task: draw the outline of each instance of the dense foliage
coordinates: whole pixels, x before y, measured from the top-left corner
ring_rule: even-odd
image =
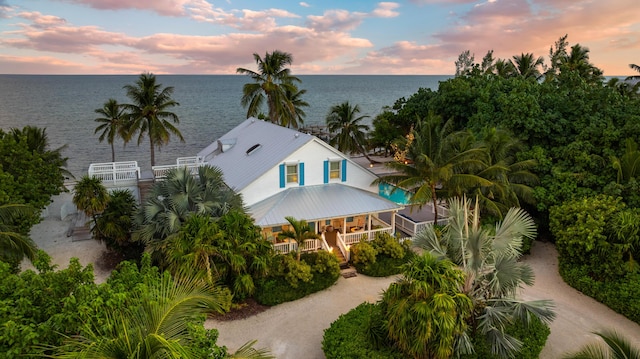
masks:
[[[556,244],[559,254],[559,272],[567,283],[607,305],[616,311],[639,323],[640,323],[640,304],[637,299],[640,294],[640,274],[637,260],[640,256],[640,213],[637,208],[629,208],[618,198],[602,195],[567,202],[559,206],[552,207],[550,216],[551,230],[557,239]]]
[[[322,343],[323,352],[328,359],[395,359],[405,358],[405,355],[392,346],[379,345],[375,340],[375,334],[371,335],[377,325],[376,321],[381,319],[379,305],[365,302],[348,312],[342,315],[325,330]],[[535,319],[531,325],[525,326],[520,323],[511,324],[506,328],[506,332],[524,343],[517,355],[518,359],[537,359],[545,344],[550,332],[549,327]],[[461,358],[470,359],[497,359],[498,357],[492,354],[482,335],[477,335],[470,338],[475,350],[473,354],[462,355]]]
[[[337,281],[340,275],[339,263],[336,256],[326,251],[303,253],[299,263],[295,258],[293,254],[289,254],[277,256],[273,267],[270,272],[269,276],[259,281],[254,297],[259,303],[266,305],[274,305],[298,299],[329,287]]]
[[[352,263],[358,272],[373,277],[384,277],[401,273],[401,266],[415,256],[415,252],[410,249],[410,242],[406,241],[400,242],[388,233],[377,233],[375,239],[371,241],[362,241],[350,247]]]
[[[136,308],[152,299],[150,288],[168,279],[155,267],[151,266],[148,256],[144,257],[140,267],[133,263],[123,262],[118,269],[113,272],[106,283],[98,285],[94,283],[92,266],[82,267],[76,259],[72,260],[68,268],[61,270],[50,264],[50,258],[41,250],[34,262],[38,272],[29,270],[18,274],[10,274],[8,265],[0,262],[0,275],[3,279],[0,286],[0,320],[3,324],[0,328],[0,352],[4,353],[6,358],[16,358],[23,355],[40,355],[62,345],[68,336],[81,335],[92,335],[87,330],[91,328],[95,331],[108,331],[110,321],[124,308]],[[226,350],[215,345],[216,330],[206,331],[202,326],[205,317],[193,316],[188,322],[189,335],[200,345],[199,350],[203,353],[211,350],[217,354],[213,357],[224,357]],[[217,292],[222,300],[223,308],[229,309],[231,295],[226,290],[218,288]]]

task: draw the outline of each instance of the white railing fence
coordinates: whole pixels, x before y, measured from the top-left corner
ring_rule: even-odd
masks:
[[[88,176],[98,178],[106,185],[120,185],[136,183],[140,176],[140,169],[137,164],[137,161],[127,161],[125,162],[120,162],[98,163],[90,164],[88,171]]]
[[[169,171],[176,168],[185,167],[189,169],[192,175],[198,175],[198,168],[206,164],[201,157],[197,156],[190,157],[183,157],[177,158],[175,165],[165,165],[153,166],[152,169],[155,180],[160,180],[164,179]]]

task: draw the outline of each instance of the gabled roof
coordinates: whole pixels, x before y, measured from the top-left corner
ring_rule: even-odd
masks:
[[[289,188],[257,203],[249,207],[249,211],[258,226],[265,227],[286,224],[285,216],[291,216],[309,221],[332,218],[355,216],[370,213],[384,212],[402,209],[404,207],[368,191],[336,183],[320,185],[295,187]]]
[[[254,118],[249,118],[221,137],[198,154],[207,163],[218,167],[223,171],[225,183],[239,192],[266,172],[283,161],[289,155],[309,142],[314,140],[313,136]]]

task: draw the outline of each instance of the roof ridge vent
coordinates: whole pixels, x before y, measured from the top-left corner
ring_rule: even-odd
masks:
[[[252,146],[246,151],[246,155],[248,156],[255,152],[257,150],[261,147],[261,143],[260,145],[259,143]]]

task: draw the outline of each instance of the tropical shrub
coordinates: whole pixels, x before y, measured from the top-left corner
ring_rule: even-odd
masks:
[[[327,359],[385,359],[406,358],[406,355],[400,352],[387,341],[377,341],[372,336],[371,332],[383,325],[379,305],[365,302],[336,319],[324,332],[322,348]],[[540,321],[535,319],[527,326],[519,322],[508,325],[504,330],[510,335],[522,342],[523,346],[515,356],[519,359],[537,359],[544,347],[550,332],[549,327]],[[476,333],[471,339],[475,352],[470,354],[461,355],[460,358],[469,359],[498,359],[499,357],[491,353],[491,349],[482,334]]]
[[[517,320],[529,326],[533,318],[537,318],[545,323],[549,323],[555,317],[550,300],[523,301],[516,298],[517,291],[523,285],[532,285],[534,278],[533,270],[526,264],[518,261],[522,254],[522,238],[536,236],[536,229],[532,218],[521,208],[512,208],[506,214],[503,221],[493,226],[480,226],[478,200],[474,205],[466,199],[452,199],[448,201],[449,213],[447,226],[439,232],[429,225],[414,238],[415,245],[444,260],[451,260],[463,269],[467,278],[462,292],[471,297],[474,304],[472,319],[470,318],[469,337],[480,333],[490,344],[492,352],[503,358],[512,356],[522,348],[523,343],[504,331],[505,326]]]
[[[352,255],[351,259],[354,266],[359,273],[374,277],[384,277],[401,273],[401,266],[413,258],[416,254],[411,250],[409,241],[400,242],[398,239],[387,233],[377,233],[374,241],[362,241],[351,247],[351,251]]]
[[[336,256],[326,251],[320,251],[309,253],[302,253],[300,262],[297,261],[293,254],[288,254],[276,256],[275,263],[268,276],[258,281],[254,298],[263,305],[274,305],[299,299],[307,295],[326,289],[335,283],[340,275],[339,263]]]
[[[327,359],[402,359],[406,356],[397,350],[392,346],[380,346],[375,344],[371,339],[368,330],[374,324],[371,319],[379,316],[380,312],[380,307],[375,304],[364,302],[355,308],[344,314],[340,315],[324,332],[322,344],[323,352]]]
[[[131,241],[132,232],[134,228],[133,217],[137,209],[137,202],[130,190],[124,190],[116,190],[110,193],[107,204],[101,214],[97,215],[93,234],[94,238],[105,243],[107,248],[121,254],[124,260],[139,260],[144,250],[144,244]]]

